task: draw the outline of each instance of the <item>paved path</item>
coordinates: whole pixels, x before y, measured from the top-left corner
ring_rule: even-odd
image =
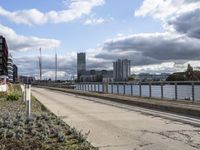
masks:
[[[155,116],[156,115],[148,115],[142,111],[134,111],[134,106],[132,110],[118,107],[106,104],[100,103],[93,98],[87,99],[87,98],[50,90],[38,88],[33,88],[33,95],[55,114],[62,117],[65,122],[71,126],[83,131],[85,133],[90,131],[88,139],[94,146],[100,147],[100,149],[111,150],[200,150],[200,128],[194,127],[193,126]]]

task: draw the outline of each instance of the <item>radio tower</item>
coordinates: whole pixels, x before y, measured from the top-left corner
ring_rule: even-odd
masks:
[[[55,49],[55,83],[57,80],[57,53]]]
[[[40,51],[39,62],[39,66],[40,76],[40,80],[42,80],[42,60],[41,49],[40,47]]]

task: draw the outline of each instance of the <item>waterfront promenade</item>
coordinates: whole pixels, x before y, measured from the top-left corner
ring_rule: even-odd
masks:
[[[161,150],[175,150],[179,149],[186,150],[190,149],[193,150],[197,150],[200,148],[198,143],[200,142],[199,135],[200,130],[199,127],[200,124],[199,119],[165,112],[151,109],[143,108],[116,102],[110,101],[106,98],[110,94],[102,94],[59,88],[52,88],[48,89],[40,88],[33,88],[33,95],[50,110],[61,118],[71,126],[83,131],[84,134],[90,131],[88,139],[93,145],[105,150],[120,149],[118,150],[125,149],[129,150],[135,149],[142,150],[140,149]],[[179,106],[184,106],[184,104],[188,104],[188,107],[199,109],[199,105],[189,104],[190,103],[179,103]],[[94,98],[94,95],[100,95],[105,97]],[[178,102],[175,104],[174,100],[173,106],[178,106]],[[124,100],[129,97],[121,96]],[[142,100],[143,99],[130,97],[134,99]],[[120,95],[116,95],[115,99],[117,99]]]

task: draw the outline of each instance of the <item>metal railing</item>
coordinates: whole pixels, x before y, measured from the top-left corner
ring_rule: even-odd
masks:
[[[164,99],[171,100],[181,100],[194,101],[192,102],[199,101],[200,103],[200,82],[187,81],[175,82],[169,82],[165,81],[167,82],[133,82],[103,83],[76,83],[76,88],[77,90],[94,92],[103,93],[116,94],[120,95],[135,96]]]
[[[43,86],[54,87],[63,88],[74,89],[75,87],[76,86],[72,83],[67,83],[61,82],[63,83],[53,82],[38,82],[40,81],[32,83],[33,86]]]

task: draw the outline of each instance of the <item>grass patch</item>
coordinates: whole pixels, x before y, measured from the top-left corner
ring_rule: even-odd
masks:
[[[16,101],[20,99],[21,95],[17,92],[13,92],[8,94],[7,95],[6,99],[12,101]]]
[[[0,149],[9,150],[11,149],[16,150],[20,149],[21,150],[33,149],[42,150],[93,150],[97,149],[92,146],[88,141],[87,143],[87,138],[88,134],[83,134],[75,129],[69,126],[58,117],[49,111],[36,99],[32,96],[32,114],[31,118],[26,118],[26,107],[22,100],[9,100],[9,101],[5,98],[0,101]],[[9,85],[13,89],[8,92],[11,93],[20,93],[21,90],[18,85]]]

